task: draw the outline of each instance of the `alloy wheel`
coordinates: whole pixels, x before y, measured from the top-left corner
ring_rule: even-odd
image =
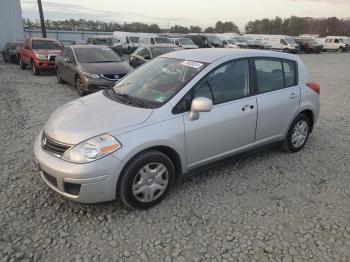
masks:
[[[307,122],[304,120],[300,120],[295,126],[292,134],[291,141],[294,147],[298,148],[302,146],[305,142],[307,138],[308,134],[308,130],[309,128]]]

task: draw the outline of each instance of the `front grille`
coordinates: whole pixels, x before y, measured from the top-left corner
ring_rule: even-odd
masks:
[[[44,171],[43,170],[43,174],[46,180],[50,183],[56,187],[57,187],[57,179],[53,176],[50,175]]]
[[[102,74],[102,77],[108,80],[115,81],[120,79],[126,75],[127,74]]]
[[[48,57],[48,61],[53,61],[54,63],[56,56],[54,55],[49,55]]]
[[[66,151],[72,146],[65,144],[56,141],[47,136],[45,133],[43,133],[42,138],[42,147],[44,150],[49,152],[59,157],[61,157],[64,153]]]

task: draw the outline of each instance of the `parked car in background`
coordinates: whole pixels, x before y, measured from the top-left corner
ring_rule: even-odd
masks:
[[[174,44],[181,48],[186,49],[195,49],[200,48],[196,45],[195,45],[191,38],[171,38],[173,44]]]
[[[2,56],[4,61],[7,62],[11,62],[18,63],[18,53],[17,53],[20,47],[23,47],[24,43],[24,41],[15,41],[11,42],[7,42],[2,52]]]
[[[238,45],[240,44],[236,41],[232,39],[223,39],[222,42],[224,46],[224,48],[246,48],[246,46],[242,45]]]
[[[280,143],[282,148],[289,152],[298,152],[304,147],[319,115],[320,105],[320,86],[310,82],[304,65],[299,57],[288,54],[264,51],[229,49],[195,49],[169,53],[157,58],[126,76],[112,88],[69,103],[58,109],[53,113],[38,136],[34,144],[34,156],[42,179],[50,188],[68,199],[85,203],[103,202],[118,198],[128,207],[142,209],[150,208],[160,202],[165,198],[176,179],[196,168],[251,150],[273,143]],[[250,81],[252,73],[256,81]]]
[[[93,92],[111,87],[112,86],[132,70],[132,69],[128,64],[122,60],[118,54],[106,46],[98,45],[95,46],[91,45],[73,45],[75,46],[65,47],[61,55],[57,57],[56,62],[57,69],[56,71],[58,83],[66,82],[74,86],[80,96]]]
[[[116,31],[117,32],[113,32],[113,36],[118,39],[119,39],[122,45],[122,49],[124,53],[125,52],[129,54],[133,53],[140,45],[139,40],[140,40],[140,36],[136,33],[135,33]]]
[[[224,46],[220,38],[214,34],[190,34],[186,37],[193,39],[191,40],[200,48],[223,48]]]
[[[349,48],[348,38],[347,37],[337,36],[329,36],[324,39],[325,41],[323,45],[324,52],[325,51],[339,51],[344,52],[348,50]]]
[[[146,37],[148,36],[144,37],[141,37],[139,41],[140,44],[145,45],[150,45],[163,44],[167,44],[171,45],[173,44],[170,38],[167,37],[155,36]]]
[[[294,38],[294,40],[300,47],[300,51],[302,51],[308,53],[316,53],[318,54],[322,52],[323,50],[323,45],[318,43],[317,41],[312,38],[301,37],[297,38]]]
[[[65,47],[72,46],[70,45],[75,45],[76,43],[76,41],[72,40],[60,40],[60,41],[64,46]]]
[[[21,68],[24,69],[29,65],[32,67],[32,71],[34,75],[39,75],[41,71],[52,70],[56,69],[55,59],[61,52],[63,48],[63,44],[59,41],[54,39],[42,38],[27,38],[24,43],[23,47],[19,48],[18,55],[19,63]]]
[[[122,44],[119,39],[116,38],[112,36],[108,35],[102,36],[104,35],[100,35],[96,36],[93,36],[88,38],[87,40],[87,44],[94,45],[98,45],[107,46],[117,53],[120,57],[121,56],[123,55],[122,48]]]
[[[244,36],[249,36],[261,39],[261,41],[262,41],[271,45],[271,50],[281,51],[289,53],[298,53],[300,50],[300,46],[294,41],[292,37],[284,35],[267,35],[247,34]]]
[[[161,55],[178,50],[178,48],[176,45],[162,44],[159,44],[155,45],[144,45],[139,47],[134,53],[129,56],[129,64],[134,68],[136,68],[145,63]]]

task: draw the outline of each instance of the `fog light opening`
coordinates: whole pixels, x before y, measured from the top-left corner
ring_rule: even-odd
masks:
[[[72,183],[64,182],[64,191],[69,194],[74,195],[79,195],[80,193],[81,184],[76,184]]]

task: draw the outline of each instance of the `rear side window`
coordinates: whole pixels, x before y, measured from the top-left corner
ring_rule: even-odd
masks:
[[[296,75],[296,67],[294,62],[288,61],[283,61],[283,66],[285,82],[285,87],[289,87],[297,85],[296,80],[297,80]]]
[[[279,60],[273,60],[257,59],[259,60],[255,60],[255,64],[257,80],[257,89],[258,93],[263,93],[272,91],[284,88],[284,78],[283,73],[282,62]]]

